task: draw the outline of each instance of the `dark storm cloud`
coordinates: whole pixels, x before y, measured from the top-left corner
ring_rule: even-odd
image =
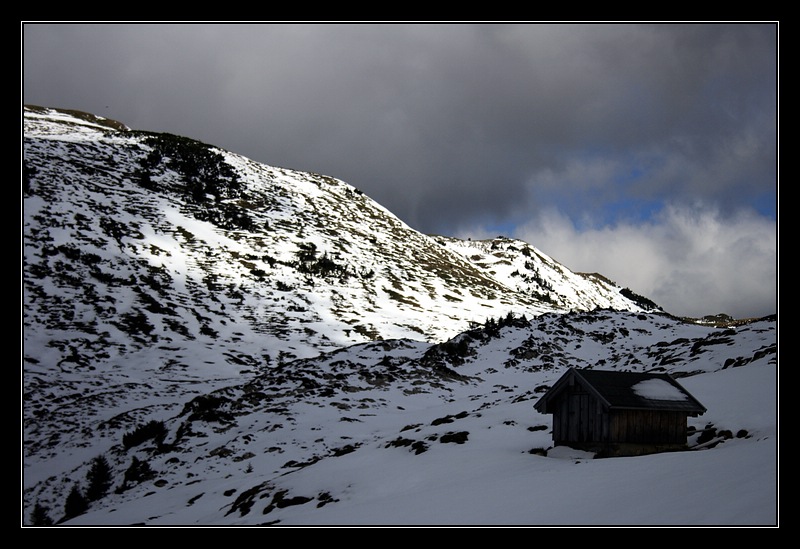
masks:
[[[708,204],[721,219],[737,219],[739,210],[754,210],[774,221],[777,208],[777,24],[516,24],[370,24],[52,25],[23,25],[23,101],[31,103],[86,110],[120,120],[135,128],[176,133],[200,139],[269,164],[333,175],[357,186],[419,231],[447,234],[473,234],[527,224],[543,211],[557,210],[579,228],[598,230],[620,223],[644,222],[667,206]]]

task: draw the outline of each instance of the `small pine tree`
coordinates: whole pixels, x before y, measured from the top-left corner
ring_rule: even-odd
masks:
[[[30,522],[32,526],[52,526],[53,522],[48,513],[48,509],[37,502],[30,516]]]
[[[133,456],[131,465],[129,467],[126,471],[124,477],[126,487],[130,483],[137,483],[154,478],[156,474],[152,469],[147,461],[140,461],[137,457]]]
[[[82,493],[78,485],[75,484],[67,497],[64,510],[65,515],[63,520],[67,520],[84,513],[88,508],[88,502]]]
[[[107,494],[112,482],[112,477],[111,468],[105,456],[100,456],[93,459],[91,467],[87,474],[86,478],[88,485],[86,492],[86,497],[89,502],[96,501],[103,497]]]

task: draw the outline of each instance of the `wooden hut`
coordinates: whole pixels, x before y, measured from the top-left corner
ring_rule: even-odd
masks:
[[[553,414],[553,441],[556,446],[562,445],[594,452],[601,456],[636,455],[672,450],[685,449],[687,442],[687,418],[702,415],[707,409],[668,374],[607,371],[570,368],[534,405],[535,409],[544,414]]]

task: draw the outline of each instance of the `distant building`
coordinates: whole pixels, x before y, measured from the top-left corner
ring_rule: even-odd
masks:
[[[638,455],[664,451],[685,449],[687,442],[687,418],[699,416],[706,412],[706,408],[668,374],[621,372],[570,368],[533,406],[541,413],[553,415],[553,444],[594,452],[601,456]]]

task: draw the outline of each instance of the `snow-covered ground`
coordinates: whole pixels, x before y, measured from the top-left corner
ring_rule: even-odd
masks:
[[[725,330],[685,322],[638,305],[600,276],[575,274],[521,241],[466,242],[418,234],[352,187],[332,178],[263,166],[223,151],[250,193],[240,206],[263,231],[229,230],[194,217],[195,211],[165,189],[182,181],[169,167],[152,168],[151,176],[165,186],[156,193],[133,182],[147,152],[138,138],[66,116],[26,112],[26,168],[35,168],[24,200],[23,405],[22,524],[27,524],[36,503],[56,522],[63,518],[66,495],[74,485],[84,488],[92,458],[107,456],[114,476],[110,492],[63,525],[282,526],[339,525],[776,525],[778,521],[778,374],[776,318]],[[569,367],[670,372],[709,410],[689,425],[746,435],[715,439],[690,451],[635,457],[602,459],[551,445],[551,417],[539,414],[532,405]],[[297,268],[298,251],[311,244],[351,272],[344,280],[314,276]],[[163,421],[169,433],[164,448],[149,442],[125,449],[122,436],[151,420]],[[153,477],[121,485],[134,457],[153,466]],[[209,406],[202,414],[192,414],[190,402]],[[500,316],[519,315],[509,325],[500,326]]]
[[[112,495],[66,525],[196,525],[361,526],[372,525],[441,526],[556,526],[579,525],[628,526],[778,526],[778,367],[773,354],[740,367],[719,368],[722,360],[736,350],[721,344],[685,369],[708,364],[708,372],[679,378],[680,383],[709,410],[703,416],[688,419],[691,427],[732,431],[734,436],[697,446],[697,433],[689,438],[692,450],[633,457],[597,458],[588,453],[551,445],[551,417],[535,412],[533,388],[540,382],[550,384],[564,372],[561,368],[536,372],[496,366],[498,357],[506,356],[526,330],[504,329],[503,336],[479,347],[477,356],[455,370],[480,381],[446,384],[438,391],[427,388],[415,394],[401,381],[367,391],[298,400],[284,417],[288,423],[281,429],[267,429],[275,420],[255,411],[238,417],[234,428],[239,435],[212,433],[177,455],[186,466],[160,476],[165,481],[160,487],[148,482],[129,495]],[[355,348],[306,363],[324,371],[336,362],[357,361],[373,365],[382,354],[375,349]],[[743,330],[743,339],[775,336],[764,328],[774,323],[757,323]],[[388,355],[420,356],[426,346],[409,346]],[[228,447],[234,459],[210,458],[209,449]],[[714,333],[703,327],[677,325],[673,329]],[[294,458],[305,465],[286,466]],[[333,452],[350,445],[352,451]],[[249,434],[247,444],[236,443]],[[601,346],[586,353],[603,352]]]

